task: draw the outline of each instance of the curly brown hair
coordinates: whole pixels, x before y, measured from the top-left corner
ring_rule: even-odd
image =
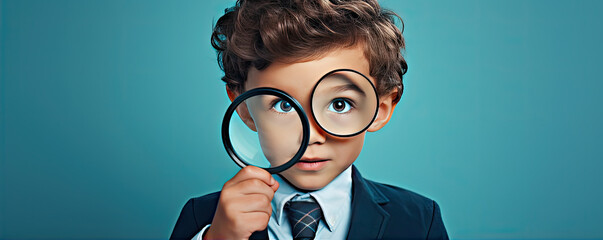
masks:
[[[317,58],[328,51],[344,47],[350,47],[360,43],[364,45],[364,54],[370,63],[370,74],[377,80],[377,90],[379,95],[385,94],[397,88],[398,95],[394,98],[394,102],[399,102],[403,89],[402,76],[407,72],[407,64],[402,54],[405,44],[402,32],[395,24],[395,19],[401,18],[390,10],[382,9],[376,0],[238,0],[234,7],[228,8],[215,24],[211,38],[212,45],[217,51],[219,65],[226,75],[221,79],[226,82],[228,89],[241,93],[249,70],[252,66],[262,71],[276,60],[283,61]]]

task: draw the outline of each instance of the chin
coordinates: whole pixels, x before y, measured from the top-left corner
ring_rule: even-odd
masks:
[[[329,178],[324,176],[306,176],[302,175],[302,176],[298,175],[282,174],[282,175],[290,184],[299,189],[309,191],[313,191],[321,189],[327,185],[331,182],[333,178]]]
[[[311,184],[305,183],[307,184],[294,184],[294,186],[302,190],[310,191],[314,191],[319,190],[326,186],[328,184],[317,184],[309,183]]]

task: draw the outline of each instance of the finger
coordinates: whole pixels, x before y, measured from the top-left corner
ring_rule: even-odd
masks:
[[[256,179],[249,179],[242,181],[233,186],[228,189],[229,191],[231,190],[234,192],[245,195],[250,194],[264,194],[271,201],[273,197],[275,192],[272,187],[268,185],[264,182],[262,180]]]
[[[237,212],[244,213],[262,212],[270,216],[272,212],[272,208],[271,201],[263,194],[250,194],[242,198],[236,200],[231,203],[233,209],[237,209]]]
[[[238,172],[238,173],[225,184],[225,186],[230,185],[237,184],[237,183],[248,179],[255,178],[259,179],[266,183],[267,185],[272,186],[276,184],[276,180],[272,177],[272,175],[265,170],[258,167],[252,166],[247,166],[243,168]]]
[[[277,191],[280,186],[279,182],[277,181],[275,181],[275,184],[271,186],[272,190],[275,192]]]

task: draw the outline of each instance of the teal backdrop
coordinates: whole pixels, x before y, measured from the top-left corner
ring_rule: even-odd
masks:
[[[221,146],[220,131],[221,119],[229,103],[209,39],[212,25],[234,1],[115,1],[16,0],[1,2],[0,163],[0,239],[164,239],[169,236],[182,207],[189,198],[216,191],[239,170]],[[405,1],[383,0],[382,5],[396,11],[404,19],[409,71],[405,78],[406,90],[390,123],[379,132],[368,134],[364,149],[356,164],[365,177],[410,189],[439,201],[450,236],[455,239],[603,238],[603,183],[601,175],[603,155],[603,82],[601,76],[603,49],[603,1]]]

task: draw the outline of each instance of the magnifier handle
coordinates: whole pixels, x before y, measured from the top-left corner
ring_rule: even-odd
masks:
[[[243,168],[232,178],[225,183],[220,194],[220,198],[212,223],[205,236],[208,239],[248,239],[253,232],[260,231],[266,228],[272,212],[271,201],[275,192],[279,186],[278,182],[265,170],[254,166],[248,166]]]

